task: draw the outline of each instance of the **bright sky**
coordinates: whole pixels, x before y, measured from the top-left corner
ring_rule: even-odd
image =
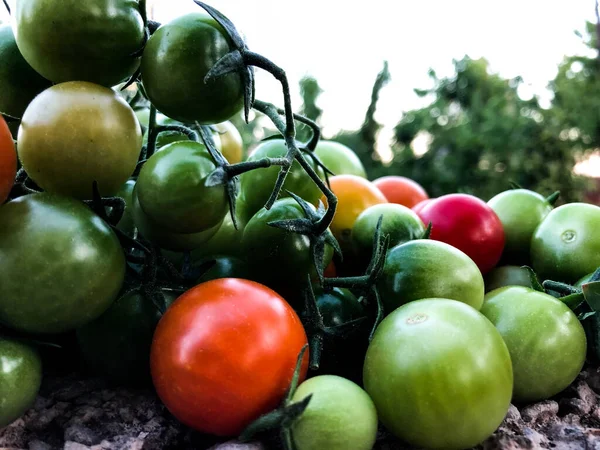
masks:
[[[319,104],[324,110],[323,120],[325,137],[343,128],[354,129],[360,125],[369,102],[372,84],[384,61],[388,59],[392,80],[382,93],[377,119],[387,127],[387,134],[405,110],[420,106],[421,102],[412,91],[414,87],[428,87],[427,71],[432,66],[440,75],[451,74],[453,58],[461,58],[465,53],[474,58],[485,57],[491,62],[492,68],[507,77],[522,75],[531,93],[542,95],[547,101],[546,84],[552,79],[563,56],[583,52],[585,48],[573,30],[583,30],[586,20],[595,20],[593,0],[550,1],[546,0],[506,0],[495,2],[476,0],[371,0],[366,2],[330,0],[211,0],[210,4],[229,16],[245,36],[251,49],[266,56],[286,70],[294,91],[294,106],[299,107],[298,81],[304,74],[315,76],[324,90]],[[156,20],[164,22],[187,12],[201,10],[192,0],[148,0]],[[278,84],[266,74],[258,73],[256,97],[282,105]],[[0,7],[0,19],[8,19],[5,11]]]

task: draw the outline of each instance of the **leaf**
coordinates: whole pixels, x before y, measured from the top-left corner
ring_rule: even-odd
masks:
[[[600,311],[600,281],[596,281],[592,282],[586,283],[582,285],[583,293],[585,297],[585,300],[590,307],[594,311]]]
[[[576,293],[561,297],[560,296],[559,300],[566,304],[570,309],[574,311],[579,307],[585,302],[585,297],[583,293]]]
[[[538,279],[537,275],[531,267],[527,266],[522,266],[520,267],[528,271],[529,276],[531,285],[534,290],[541,292],[545,292],[544,288],[540,283]]]
[[[204,82],[207,83],[215,79],[230,73],[242,73],[246,68],[242,54],[238,51],[233,51],[228,53],[216,62],[214,66],[209,70],[204,79]]]
[[[578,319],[579,321],[583,321],[597,314],[596,313],[595,311],[594,311],[590,311],[592,312],[584,312],[578,315]]]

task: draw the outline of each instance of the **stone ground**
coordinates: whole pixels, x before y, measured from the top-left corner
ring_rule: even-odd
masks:
[[[0,431],[0,450],[9,449],[52,450],[56,449],[79,450],[102,450],[107,449],[130,450],[186,449],[237,450],[267,450],[264,446],[257,444],[219,443],[194,433],[177,423],[151,392],[109,387],[101,381],[81,378],[73,375],[47,378],[33,408],[14,424]],[[600,449],[600,369],[585,369],[569,389],[554,399],[518,408],[512,406],[505,420],[497,432],[480,446],[477,450],[498,449],[553,449],[557,450],[586,449]],[[396,450],[409,448],[381,432],[375,450]]]

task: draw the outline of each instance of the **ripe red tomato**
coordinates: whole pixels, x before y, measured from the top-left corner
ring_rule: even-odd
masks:
[[[438,198],[424,207],[418,214],[425,224],[432,223],[431,239],[445,242],[461,250],[474,260],[480,270],[484,274],[491,270],[498,262],[503,252],[505,237],[501,221],[493,210],[483,201],[475,196],[464,194],[450,194]]]
[[[167,311],[159,323],[154,336],[151,352],[151,369],[154,385],[161,400],[179,421],[201,432],[223,436],[239,434],[246,426],[261,415],[275,408],[282,400],[289,386],[301,348],[307,343],[307,336],[298,316],[285,300],[272,290],[253,281],[231,278],[223,278],[202,283],[184,293]],[[307,351],[302,367],[301,379],[305,378],[308,365]]]
[[[426,199],[418,203],[411,208],[415,213],[419,214],[419,213],[423,208],[434,200],[436,200],[432,198],[428,198],[430,199]]]
[[[373,182],[377,188],[381,191],[390,203],[396,203],[411,208],[429,197],[423,187],[414,181],[408,178],[400,176],[387,176],[374,180]]]
[[[17,157],[11,133],[4,119],[0,115],[0,205],[7,199],[14,182],[17,168]]]

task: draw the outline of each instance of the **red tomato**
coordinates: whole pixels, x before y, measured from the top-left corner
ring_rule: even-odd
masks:
[[[373,182],[377,188],[381,191],[390,203],[396,203],[411,208],[420,202],[429,198],[429,197],[424,188],[414,181],[408,178],[400,176],[387,176],[374,180]]]
[[[482,200],[471,195],[463,194],[450,194],[438,198],[426,205],[418,214],[425,224],[432,222],[431,239],[438,240],[449,244],[463,251],[476,263],[480,270],[484,274],[491,270],[499,261],[504,247],[505,237],[501,221],[493,210]]]
[[[430,199],[426,199],[418,203],[414,206],[411,208],[415,213],[419,214],[420,212],[423,208],[434,200],[433,198],[428,198]]]
[[[0,204],[2,204],[8,197],[14,183],[17,167],[17,157],[11,133],[4,119],[0,115]]]
[[[299,353],[308,340],[299,317],[285,300],[272,290],[253,281],[231,278],[223,278],[199,284],[179,297],[160,320],[154,336],[151,352],[151,369],[153,381],[159,397],[175,417],[184,424],[205,433],[223,436],[236,435],[259,416],[274,409],[282,400],[291,381]],[[307,351],[302,367],[301,379],[305,378],[308,365]]]

